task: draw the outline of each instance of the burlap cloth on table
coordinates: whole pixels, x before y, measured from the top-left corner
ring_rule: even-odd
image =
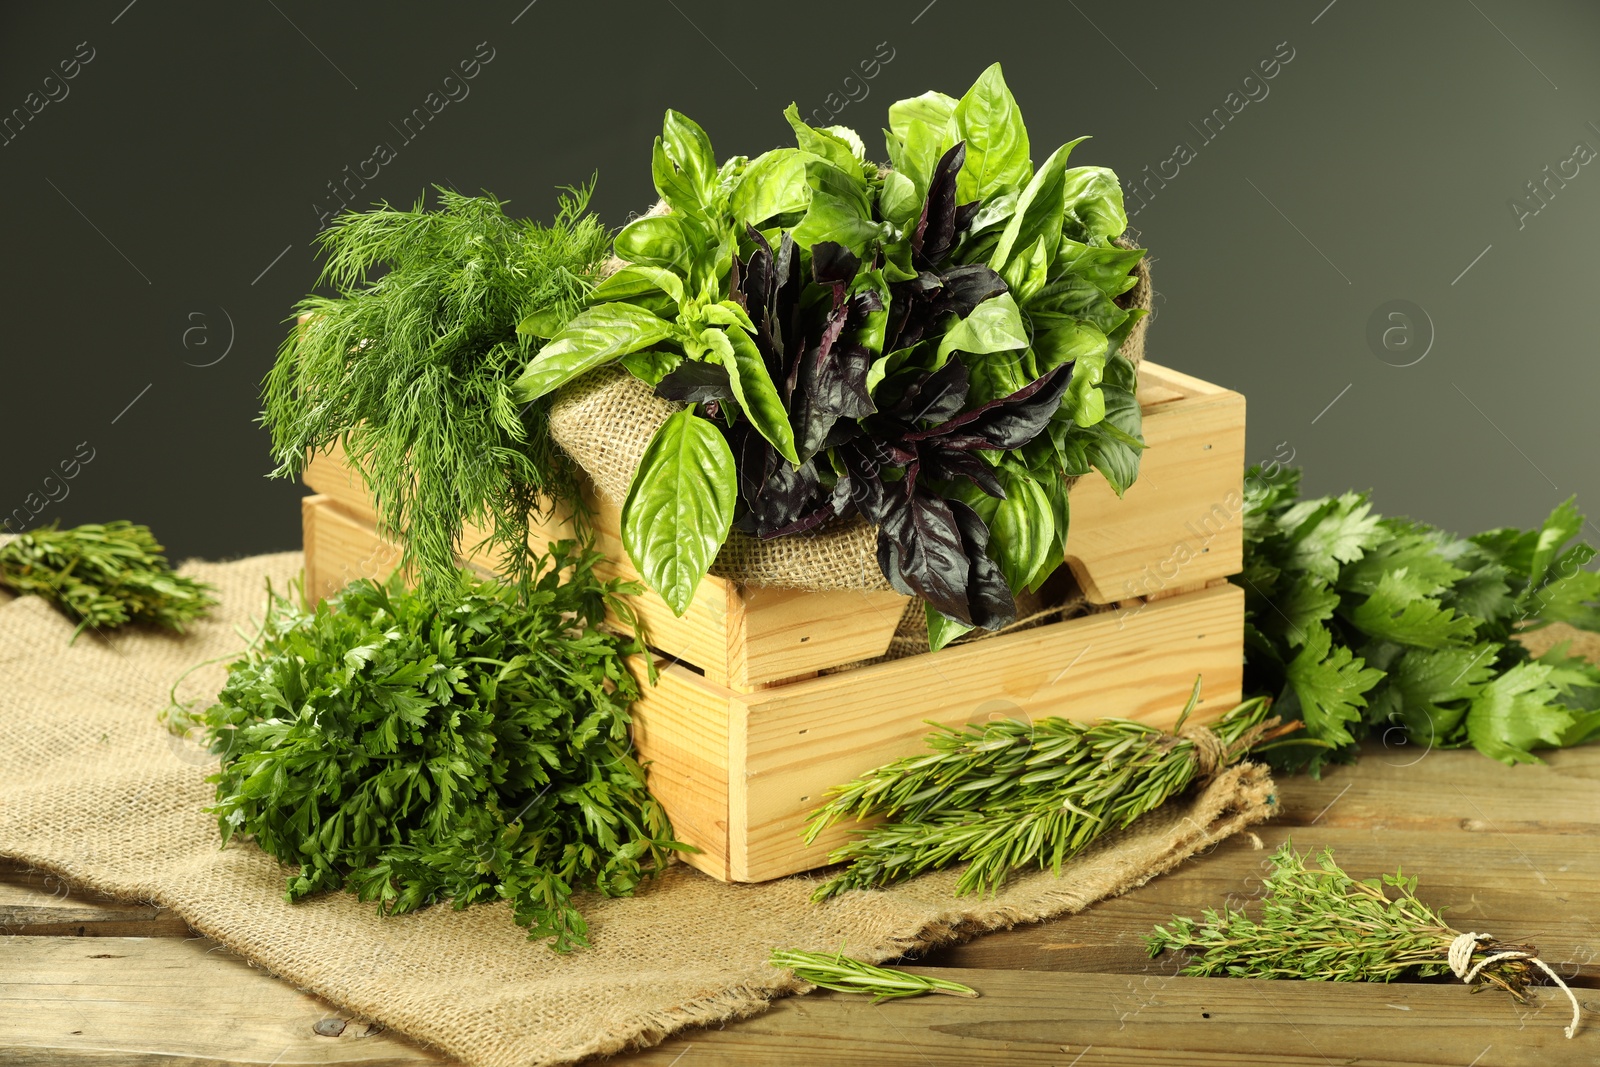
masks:
[[[195,928],[277,975],[350,1011],[482,1067],[531,1067],[655,1043],[674,1031],[758,1013],[772,997],[803,989],[764,962],[773,946],[847,951],[875,961],[985,930],[1066,914],[1143,883],[1194,853],[1272,814],[1272,782],[1259,767],[1239,767],[1067,866],[1059,880],[1041,872],[1017,878],[995,899],[952,898],[953,871],[936,874],[887,892],[854,892],[822,907],[807,902],[814,881],[803,877],[754,886],[724,885],[684,867],[674,867],[632,899],[586,901],[594,947],[562,958],[526,939],[500,904],[459,911],[443,906],[387,920],[347,894],[333,892],[295,906],[282,901],[284,870],[252,844],[219,849],[215,821],[200,810],[213,798],[204,777],[214,765],[202,749],[168,734],[156,720],[175,678],[194,663],[238,650],[234,628],[260,612],[265,578],[280,587],[302,566],[295,552],[220,564],[189,564],[183,572],[217,585],[221,602],[214,618],[195,625],[187,638],[135,631],[105,641],[87,633],[68,648],[72,625],[35,597],[0,606],[0,852],[99,890],[172,908]],[[179,698],[211,697],[224,680],[218,664],[189,676]]]
[[[683,405],[657,398],[649,386],[619,367],[611,366],[589,373],[555,395],[549,417],[550,435],[578,464],[603,496],[620,508],[643,453],[661,424]],[[711,573],[743,584],[819,591],[850,588],[886,590],[891,587],[876,563],[876,529],[859,519],[830,523],[801,535],[761,540],[733,530],[711,568]],[[1137,284],[1117,300],[1122,307],[1151,310],[1154,299],[1148,255],[1136,265]],[[1149,314],[1135,326],[1119,351],[1137,366],[1143,359]],[[659,203],[649,214],[664,210]]]

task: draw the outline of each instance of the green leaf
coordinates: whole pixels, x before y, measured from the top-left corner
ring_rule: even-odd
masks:
[[[1340,575],[1339,584],[1342,589],[1370,595],[1375,592],[1384,577],[1403,578],[1405,593],[1418,597],[1436,597],[1453,587],[1455,583],[1467,577],[1466,573],[1454,566],[1441,554],[1438,536],[1427,533],[1409,533],[1394,537],[1382,542],[1372,551],[1345,567]]]
[[[759,227],[771,218],[804,211],[810,204],[811,190],[807,182],[805,156],[796,149],[780,148],[765,153],[751,162],[734,187],[729,200],[729,213],[738,224]]]
[[[1529,586],[1538,586],[1544,581],[1551,563],[1563,546],[1580,532],[1584,520],[1582,514],[1576,510],[1575,497],[1570,497],[1556,508],[1546,519],[1538,532],[1529,566]]]
[[[642,263],[628,263],[600,282],[590,293],[590,304],[595,305],[603,303],[630,301],[656,293],[664,293],[676,304],[681,304],[684,298],[683,282],[679,275],[665,268]]]
[[[879,208],[884,218],[896,226],[905,229],[914,224],[920,214],[922,203],[913,180],[897,170],[893,170],[885,178],[879,198]]]
[[[710,208],[718,172],[715,157],[709,138],[700,126],[683,114],[670,109],[665,114],[661,140],[667,157],[683,174],[696,199],[697,207]],[[660,190],[663,196],[667,195],[665,190]]]
[[[1108,354],[1108,343],[1105,334],[1087,323],[1072,322],[1052,329],[1035,332],[1032,347],[1038,369],[1042,374],[1073,360],[1097,361],[1101,369],[1101,377]]]
[[[1386,572],[1369,598],[1349,612],[1353,624],[1370,636],[1407,646],[1434,649],[1460,646],[1473,642],[1476,632],[1476,619],[1458,615],[1434,598],[1417,597],[1403,570]]]
[[[568,310],[560,307],[552,307],[539,310],[527,316],[517,324],[516,331],[519,335],[536,337],[543,339],[553,337],[572,317]]]
[[[1289,548],[1286,563],[1292,569],[1304,570],[1330,583],[1337,581],[1341,564],[1355,562],[1384,539],[1379,517],[1371,515],[1371,506],[1365,494],[1350,492],[1340,497],[1300,502],[1286,509],[1277,522],[1289,538]]]
[[[1076,241],[1062,236],[1054,262],[1054,269],[1060,273],[1076,275],[1099,289],[1108,297],[1120,296],[1136,285],[1137,279],[1132,272],[1146,253],[1143,249],[1124,249],[1115,245],[1097,246]]]
[[[859,169],[860,159],[850,141],[832,132],[811,127],[801,119],[796,105],[792,103],[784,110],[784,116],[795,133],[799,150],[818,157],[843,170]]]
[[[1361,721],[1360,709],[1366,705],[1365,695],[1383,676],[1383,671],[1369,668],[1346,647],[1333,645],[1331,632],[1324,626],[1316,623],[1308,630],[1304,646],[1287,667],[1287,681],[1297,697],[1309,737],[1339,746],[1355,741],[1347,725]]]
[[[1064,178],[1066,232],[1070,237],[1087,242],[1094,238],[1109,239],[1120,235],[1128,228],[1121,187],[1116,174],[1106,167],[1081,167],[1065,171]]]
[[[625,549],[645,580],[680,617],[688,610],[697,588],[727,537],[737,496],[734,458],[718,427],[687,408],[669,417],[652,439],[633,478],[622,510],[622,536]]]
[[[1468,702],[1476,698],[1483,686],[1496,675],[1496,658],[1501,646],[1492,642],[1462,648],[1414,649],[1401,656],[1390,672],[1389,685],[1397,700],[1402,721],[1419,741],[1441,743],[1449,741],[1466,714]]]
[[[669,268],[686,276],[693,258],[694,243],[683,219],[674,215],[643,216],[625,225],[615,239],[615,250],[618,257],[636,264],[647,264]]]
[[[1086,138],[1080,138],[1057,149],[1036,172],[1021,193],[1013,215],[1001,235],[989,262],[992,269],[1003,273],[1014,250],[1026,249],[1036,241],[1042,241],[1046,260],[1054,261],[1061,238],[1064,215],[1065,184],[1064,173],[1072,148]]]
[[[853,171],[841,168],[824,159],[813,159],[807,163],[807,180],[812,192],[810,205],[805,216],[793,231],[793,238],[799,244],[809,247],[821,241],[833,241],[843,245],[859,256],[864,254],[868,243],[883,235],[883,226],[873,220],[868,188],[857,166]]]
[[[771,378],[761,353],[751,336],[738,325],[730,325],[727,330],[706,330],[702,337],[728,371],[735,398],[745,415],[768,442],[790,463],[798,464],[794,435],[785,406]]]
[[[1466,717],[1468,740],[1483,754],[1508,764],[1542,762],[1530,752],[1534,747],[1559,746],[1574,720],[1570,711],[1557,702],[1561,690],[1550,679],[1557,668],[1536,661],[1517,665],[1486,684],[1470,705]]]
[[[1262,626],[1276,630],[1281,622],[1285,641],[1290,648],[1302,645],[1314,627],[1333,618],[1334,612],[1340,601],[1338,594],[1328,588],[1321,580],[1301,574],[1285,596],[1273,602],[1275,612],[1260,619]]]
[[[999,62],[986,69],[955,107],[953,115],[958,135],[966,144],[965,162],[957,178],[957,199],[963,203],[981,199],[1000,191],[1024,186],[1032,175],[1028,136],[1018,107],[1003,79]]]
[[[938,651],[957,638],[972,630],[973,626],[948,618],[930,604],[924,603],[931,650]]]
[[[929,91],[917,97],[900,100],[890,105],[888,111],[891,133],[902,140],[908,138],[910,127],[915,123],[921,123],[942,134],[953,127],[953,116],[958,103],[954,98],[936,91]]]
[[[1096,425],[1103,420],[1106,412],[1105,396],[1098,386],[1102,383],[1107,357],[1103,351],[1097,354],[1083,356],[1074,363],[1070,382],[1064,405],[1078,425],[1087,427]]]
[[[941,340],[936,353],[936,364],[942,367],[951,352],[957,351],[981,355],[991,353],[1025,349],[1028,345],[1028,336],[1015,301],[1009,293],[1002,293],[981,303],[965,318],[949,329]]]
[[[627,303],[612,303],[589,308],[580,313],[537,354],[514,385],[518,395],[524,402],[543,396],[590,370],[665,341],[674,336],[674,325],[648,312]]]
[[[1037,573],[1052,562],[1051,552],[1055,545],[1054,508],[1040,484],[1025,472],[1007,468],[1002,479],[1007,496],[1000,501],[990,528],[989,554],[995,559],[1013,592],[1029,585]]]

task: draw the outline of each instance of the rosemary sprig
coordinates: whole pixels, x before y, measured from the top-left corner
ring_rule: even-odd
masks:
[[[508,578],[525,593],[533,580],[536,546],[527,545],[529,511],[556,502],[577,503],[573,473],[544,429],[548,401],[519,405],[510,386],[533,352],[534,339],[516,332],[518,322],[537,311],[560,323],[579,310],[609,249],[609,231],[586,209],[592,185],[566,194],[551,225],[508,217],[494,197],[469,197],[440,189],[440,210],[380,208],[341,215],[318,239],[327,259],[318,282],[336,288],[337,297],[310,295],[296,306],[303,322],[287,337],[263,386],[263,422],[271,432],[277,477],[298,477],[311,453],[340,440],[372,490],[382,528],[402,542],[405,562],[429,591],[441,594],[455,585],[457,551],[467,522],[487,526]]]
[[[1272,872],[1264,879],[1259,921],[1251,919],[1242,908],[1205,909],[1200,920],[1176,916],[1169,927],[1158,926],[1146,940],[1152,957],[1168,950],[1192,954],[1181,973],[1190,976],[1219,976],[1347,982],[1389,982],[1405,976],[1428,977],[1454,973],[1466,981],[1486,980],[1523,1002],[1535,965],[1547,970],[1531,945],[1503,943],[1480,933],[1463,934],[1447,925],[1440,909],[1431,908],[1416,897],[1417,879],[1399,871],[1373,879],[1354,880],[1338,866],[1330,849],[1322,850],[1312,868],[1287,840],[1272,858]],[[1575,999],[1570,1036],[1578,1024]]]
[[[215,602],[204,583],[175,574],[148,527],[121,521],[104,524],[88,524],[61,531],[55,524],[24,533],[0,547],[0,583],[20,595],[40,595],[79,623],[72,640],[86,628],[108,629],[132,623],[149,623],[182,632],[185,624],[205,614]]]
[[[889,999],[935,993],[976,999],[980,994],[970,987],[953,981],[877,966],[837,953],[817,953],[794,950],[774,949],[768,962],[771,966],[790,969],[796,978],[813,985],[841,992],[874,995],[874,1004]]]
[[[1198,684],[1172,733],[1132,720],[1105,719],[1090,723],[1055,717],[1032,721],[1006,720],[958,728],[938,727],[926,740],[930,753],[897,760],[833,790],[833,798],[811,816],[805,833],[808,844],[830,825],[846,818],[890,820],[864,830],[831,854],[830,861],[850,866],[818,889],[812,899],[823,900],[849,889],[882,886],[956,863],[969,863],[956,885],[956,893],[995,892],[1013,870],[1032,864],[1059,872],[1062,863],[1108,831],[1122,829],[1201,777],[1239,760],[1273,723],[1266,721],[1269,702],[1258,697],[1231,710],[1209,729],[1214,740],[1196,731],[1178,732],[1200,696]]]

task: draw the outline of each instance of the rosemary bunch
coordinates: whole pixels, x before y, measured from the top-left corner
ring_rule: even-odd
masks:
[[[1401,871],[1376,879],[1354,880],[1336,864],[1331,850],[1324,849],[1312,868],[1287,840],[1272,858],[1272,873],[1264,879],[1260,920],[1253,920],[1241,909],[1205,910],[1200,921],[1176,916],[1169,927],[1157,927],[1147,941],[1152,957],[1168,949],[1192,954],[1181,973],[1190,976],[1219,976],[1347,982],[1389,982],[1405,976],[1426,977],[1453,974],[1468,981],[1484,980],[1523,1000],[1535,965],[1555,976],[1528,945],[1499,943],[1488,935],[1461,933],[1447,925],[1440,912],[1416,898],[1417,878],[1406,878]],[[1570,1036],[1578,1025],[1576,1000]],[[1392,898],[1385,889],[1398,890]]]
[[[790,969],[797,978],[812,985],[841,992],[873,995],[875,1004],[888,999],[936,993],[977,999],[980,994],[970,987],[953,981],[876,966],[840,953],[821,953],[774,949],[768,962],[771,966]]]
[[[832,800],[812,814],[805,832],[808,843],[840,819],[880,817],[889,821],[863,830],[829,856],[831,862],[850,866],[819,888],[812,899],[823,900],[853,888],[879,887],[956,863],[970,864],[957,882],[956,893],[995,892],[1013,870],[1032,864],[1054,870],[1106,832],[1125,827],[1201,777],[1239,760],[1273,723],[1266,721],[1269,701],[1257,698],[1228,711],[1205,735],[1197,731],[1178,732],[1199,698],[1198,684],[1172,733],[1132,720],[1106,719],[1091,723],[1053,717],[1033,721],[1005,720],[960,728],[938,727],[926,740],[930,752],[894,761],[832,791]]]
[[[0,547],[0,583],[20,595],[39,595],[79,622],[73,640],[86,628],[107,629],[131,623],[149,623],[182,632],[185,624],[205,614],[215,602],[204,583],[175,574],[149,528],[121,520],[106,524],[89,524],[61,531],[55,524],[22,534]]]
[[[536,313],[557,324],[577,312],[609,250],[609,231],[586,209],[593,183],[564,195],[551,225],[508,217],[495,197],[469,197],[440,188],[440,210],[380,208],[342,215],[317,238],[327,258],[317,284],[335,287],[338,296],[308,296],[296,306],[302,322],[285,340],[265,381],[263,422],[271,432],[277,477],[301,474],[310,454],[340,440],[375,496],[381,528],[404,544],[404,560],[426,588],[439,593],[455,585],[456,554],[466,522],[487,526],[506,575],[525,593],[533,577],[533,551],[527,543],[529,513],[546,503],[577,501],[571,470],[545,430],[547,400],[523,406],[514,399],[509,385],[529,359],[538,340],[516,332],[517,323]]]

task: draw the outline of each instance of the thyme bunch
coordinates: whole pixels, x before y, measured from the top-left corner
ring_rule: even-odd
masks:
[[[1211,727],[1222,753],[1201,751],[1197,736],[1177,733],[1198,700],[1199,684],[1172,733],[1132,720],[1105,719],[1090,723],[1056,717],[938,728],[925,739],[930,752],[892,762],[832,790],[831,800],[812,814],[806,829],[807,843],[844,818],[888,820],[864,830],[829,856],[830,862],[850,865],[816,891],[813,900],[824,900],[852,888],[880,887],[956,863],[967,863],[955,893],[995,892],[1013,870],[1032,865],[1059,872],[1062,863],[1110,830],[1123,828],[1186,788],[1205,770],[1210,774],[1242,757],[1272,724],[1266,721],[1269,702],[1258,697],[1231,710]],[[1202,769],[1203,758],[1217,764]]]
[[[215,602],[204,583],[174,573],[150,528],[123,520],[105,524],[88,524],[61,531],[55,523],[23,534],[0,546],[0,584],[21,595],[39,595],[79,622],[73,640],[86,628],[108,629],[132,623],[148,623],[181,632],[187,623],[204,615]]]
[[[1271,859],[1272,871],[1264,880],[1259,920],[1250,918],[1242,908],[1205,909],[1200,920],[1177,916],[1168,927],[1158,926],[1146,940],[1152,957],[1169,950],[1191,953],[1182,975],[1202,977],[1218,976],[1346,982],[1390,982],[1398,978],[1449,975],[1491,983],[1523,1002],[1536,965],[1547,970],[1531,945],[1501,943],[1485,934],[1463,934],[1447,925],[1441,912],[1416,898],[1417,878],[1404,876],[1401,870],[1372,879],[1355,880],[1338,866],[1330,849],[1321,851],[1314,867],[1286,841]],[[1577,1007],[1574,999],[1574,1019],[1569,1038],[1577,1026]]]
[[[771,966],[790,969],[796,978],[809,984],[841,992],[873,995],[873,1004],[889,999],[935,993],[976,999],[980,994],[972,988],[954,981],[876,966],[840,953],[817,953],[794,950],[774,949],[768,962]]]
[[[577,503],[573,472],[545,431],[548,400],[520,405],[509,385],[540,342],[516,331],[517,324],[534,313],[561,324],[579,310],[609,249],[609,232],[586,208],[593,185],[567,190],[550,225],[506,216],[502,201],[439,189],[439,210],[425,210],[421,199],[408,211],[382,205],[372,211],[342,214],[317,238],[326,260],[317,283],[335,288],[337,296],[310,295],[296,305],[300,324],[287,337],[263,386],[263,424],[271,431],[276,476],[296,477],[311,454],[339,441],[374,493],[381,528],[404,545],[403,564],[414,569],[423,588],[438,592],[452,587],[465,524],[485,526],[507,577],[525,594],[534,574],[534,551],[527,543],[529,513],[552,503]]]

